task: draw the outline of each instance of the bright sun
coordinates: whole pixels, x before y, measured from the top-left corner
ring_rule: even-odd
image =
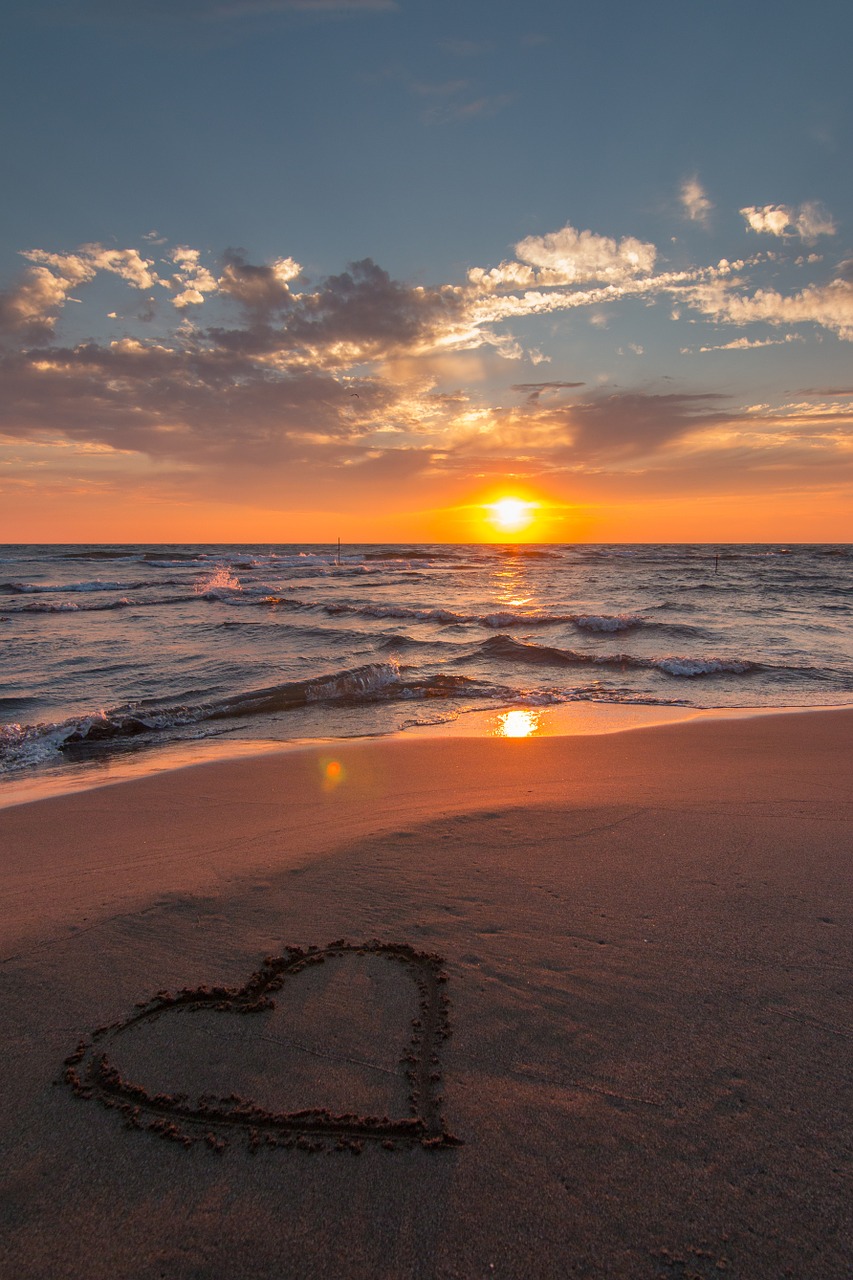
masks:
[[[515,532],[527,526],[532,521],[535,504],[524,500],[512,497],[506,497],[488,505],[491,520],[502,530],[506,532]]]

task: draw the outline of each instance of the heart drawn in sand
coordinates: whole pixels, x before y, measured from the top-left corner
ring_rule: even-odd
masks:
[[[286,947],[284,955],[267,957],[241,988],[211,987],[185,988],[176,993],[162,991],[149,1000],[140,1002],[127,1018],[96,1030],[65,1059],[63,1078],[79,1098],[93,1099],[123,1115],[126,1128],[148,1130],[189,1147],[198,1140],[221,1152],[229,1135],[245,1134],[253,1152],[262,1145],[313,1151],[332,1145],[336,1150],[360,1151],[367,1140],[391,1149],[400,1143],[434,1148],[451,1146],[461,1141],[446,1130],[440,1108],[440,1046],[450,1033],[448,1025],[449,1000],[442,989],[447,980],[441,956],[417,951],[406,944],[373,941],[357,944],[340,939],[322,948]],[[417,1007],[399,1063],[400,1080],[406,1084],[408,1115],[378,1116],[318,1107],[287,1111],[231,1093],[227,1095],[158,1092],[124,1077],[115,1060],[121,1061],[122,1050],[164,1019],[204,1014],[262,1017],[276,1008],[274,993],[282,992],[311,967],[350,956],[384,959],[405,972],[417,992]],[[195,1062],[195,1069],[203,1069],[205,1062]]]

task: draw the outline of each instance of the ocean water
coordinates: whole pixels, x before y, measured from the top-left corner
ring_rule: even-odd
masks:
[[[353,546],[340,552],[327,546],[212,545],[86,546],[0,546],[0,774],[10,778],[128,752],[151,751],[183,741],[297,740],[388,733],[416,725],[448,722],[475,710],[587,703],[708,708],[833,706],[853,703],[853,546],[492,545]]]

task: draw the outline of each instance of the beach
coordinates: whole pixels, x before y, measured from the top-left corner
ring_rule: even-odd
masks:
[[[837,709],[544,738],[409,737],[328,743],[181,769],[0,810],[4,1083],[0,1095],[0,1276],[33,1278],[456,1277],[740,1277],[744,1280],[849,1278],[853,1253],[851,1134],[851,847],[853,710]]]

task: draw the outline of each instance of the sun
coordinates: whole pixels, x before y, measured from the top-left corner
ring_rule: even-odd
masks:
[[[531,524],[537,504],[514,497],[508,496],[488,505],[486,509],[489,513],[490,520],[501,530],[508,533],[517,532]]]

